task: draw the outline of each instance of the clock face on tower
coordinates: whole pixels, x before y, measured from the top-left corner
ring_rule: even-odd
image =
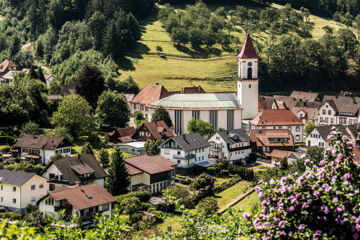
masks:
[[[252,66],[252,62],[249,62],[248,65],[250,68]]]

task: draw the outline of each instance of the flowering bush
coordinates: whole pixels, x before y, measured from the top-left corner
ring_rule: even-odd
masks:
[[[360,239],[360,196],[359,192],[360,176],[359,168],[353,162],[353,156],[352,152],[353,144],[344,137],[338,135],[332,136],[332,149],[326,149],[324,152],[324,158],[317,164],[313,164],[310,159],[303,160],[307,166],[305,172],[301,174],[295,174],[283,176],[280,180],[271,180],[268,182],[260,183],[256,190],[261,201],[262,208],[259,213],[252,216],[248,213],[244,213],[239,228],[239,234],[251,236],[255,238],[264,240],[271,239]]]

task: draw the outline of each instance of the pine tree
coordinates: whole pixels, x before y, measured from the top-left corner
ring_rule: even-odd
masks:
[[[103,167],[106,167],[109,163],[109,154],[107,150],[107,149],[102,148],[99,152],[99,159]]]
[[[129,175],[126,168],[125,163],[123,156],[123,152],[119,149],[116,149],[114,153],[112,153],[111,158],[111,163],[110,168],[108,173],[109,173],[106,184],[106,188],[110,191],[112,195],[116,196],[122,194],[127,193],[127,188],[129,187],[130,183]]]

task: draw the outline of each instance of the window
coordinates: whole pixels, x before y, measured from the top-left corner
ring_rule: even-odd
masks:
[[[109,204],[103,204],[102,207],[102,211],[105,211],[109,210]]]
[[[220,140],[220,137],[216,137],[216,140]]]
[[[200,111],[198,110],[193,110],[192,113],[192,117],[196,119],[200,119]]]
[[[177,154],[180,155],[182,153],[179,151],[177,151]]]
[[[326,115],[326,110],[323,110],[323,115]]]
[[[334,118],[331,118],[331,123],[334,123]]]
[[[177,134],[181,134],[182,132],[182,111],[180,110],[175,110],[175,131]]]
[[[328,115],[331,115],[332,113],[332,111],[330,110],[328,110]]]
[[[36,186],[35,185],[31,185],[31,190],[35,190],[36,188]]]
[[[179,164],[182,162],[179,160],[176,162]]]
[[[146,132],[146,136],[150,137],[151,136],[150,132]]]
[[[169,155],[170,154],[170,150],[166,150],[165,149],[164,154]]]
[[[252,79],[252,68],[250,67],[248,67],[247,72],[248,79]],[[251,84],[249,84],[249,88],[251,88]]]
[[[13,187],[13,192],[16,192],[16,187]]]
[[[295,141],[300,141],[300,136],[298,135],[296,135],[295,139],[297,140]]]
[[[16,204],[16,200],[17,199],[13,198],[13,204]]]
[[[296,132],[299,132],[300,131],[300,127],[298,125],[296,128]]]
[[[36,197],[32,197],[31,199],[31,203],[32,201],[33,203],[36,201]]]
[[[228,110],[227,113],[227,130],[233,130],[234,128],[234,110]]]
[[[214,130],[217,130],[218,128],[218,111],[214,110],[211,110],[210,113],[210,124],[212,124]]]
[[[1,197],[1,202],[3,202],[3,197]]]
[[[142,136],[144,136],[144,132],[142,131],[140,131],[139,135]]]
[[[204,160],[204,156],[202,156],[202,160]]]
[[[63,148],[63,153],[67,153],[71,151],[70,148],[65,148],[64,150]]]
[[[54,205],[54,199],[51,197],[47,198],[45,201],[45,205]]]

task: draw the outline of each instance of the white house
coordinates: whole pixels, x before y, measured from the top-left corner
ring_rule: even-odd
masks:
[[[29,204],[36,205],[36,201],[47,194],[48,188],[47,179],[44,178],[33,173],[29,173],[13,171],[5,170],[0,170],[0,206],[5,208],[11,211],[17,211],[23,214],[25,213],[26,206]]]
[[[323,126],[319,126],[313,129],[313,130],[306,138],[306,145],[310,147],[311,146],[316,146],[326,148],[330,147],[330,142],[332,142],[326,138],[334,131],[332,127],[335,127],[337,131],[341,132],[342,134],[348,136],[349,140],[355,143],[359,138],[359,131],[357,126],[355,125],[327,125]]]
[[[209,149],[210,145],[198,132],[193,134],[183,135],[170,138],[163,143],[163,144],[159,146],[161,155],[177,164],[176,172],[180,174],[187,174],[192,173],[193,169],[195,165],[202,167],[207,167],[212,165],[212,162],[209,162],[208,158],[209,154]]]
[[[324,96],[324,102],[319,108],[318,123],[321,125],[335,125],[339,124],[344,125],[351,125],[359,123],[359,116],[360,98],[358,98],[347,96]]]
[[[257,115],[254,119],[250,121],[250,127],[253,131],[253,129],[287,129],[291,132],[294,137],[295,143],[299,143],[303,142],[304,124],[296,116],[291,110],[281,109],[265,109]]]
[[[223,131],[215,133],[208,141],[210,144],[210,157],[217,159],[223,159],[228,161],[232,164],[236,162],[241,161],[245,163],[245,158],[247,158],[251,152],[250,139],[244,130],[240,129],[228,131]]]
[[[112,195],[103,188],[99,183],[93,183],[88,185],[82,186],[77,186],[70,188],[61,188],[55,191],[51,191],[37,202],[40,211],[47,215],[55,215],[55,217],[59,217],[59,211],[65,210],[66,217],[67,221],[71,219],[73,215],[78,215],[81,221],[91,220],[95,215],[99,213],[104,214],[110,217],[111,216],[112,204],[117,201]]]
[[[14,146],[15,148],[19,149],[20,155],[25,158],[30,159],[40,160],[44,164],[48,164],[48,163],[52,156],[59,152],[66,157],[70,157],[71,153],[71,146],[69,142],[65,139],[61,137],[47,136],[43,136],[32,134],[24,134]]]
[[[87,154],[74,157],[55,160],[49,164],[43,172],[42,176],[49,180],[51,190],[59,186],[74,186],[77,184],[84,185],[96,182],[103,186],[105,182],[105,178],[108,176],[104,169],[100,165],[96,158],[91,154]]]

